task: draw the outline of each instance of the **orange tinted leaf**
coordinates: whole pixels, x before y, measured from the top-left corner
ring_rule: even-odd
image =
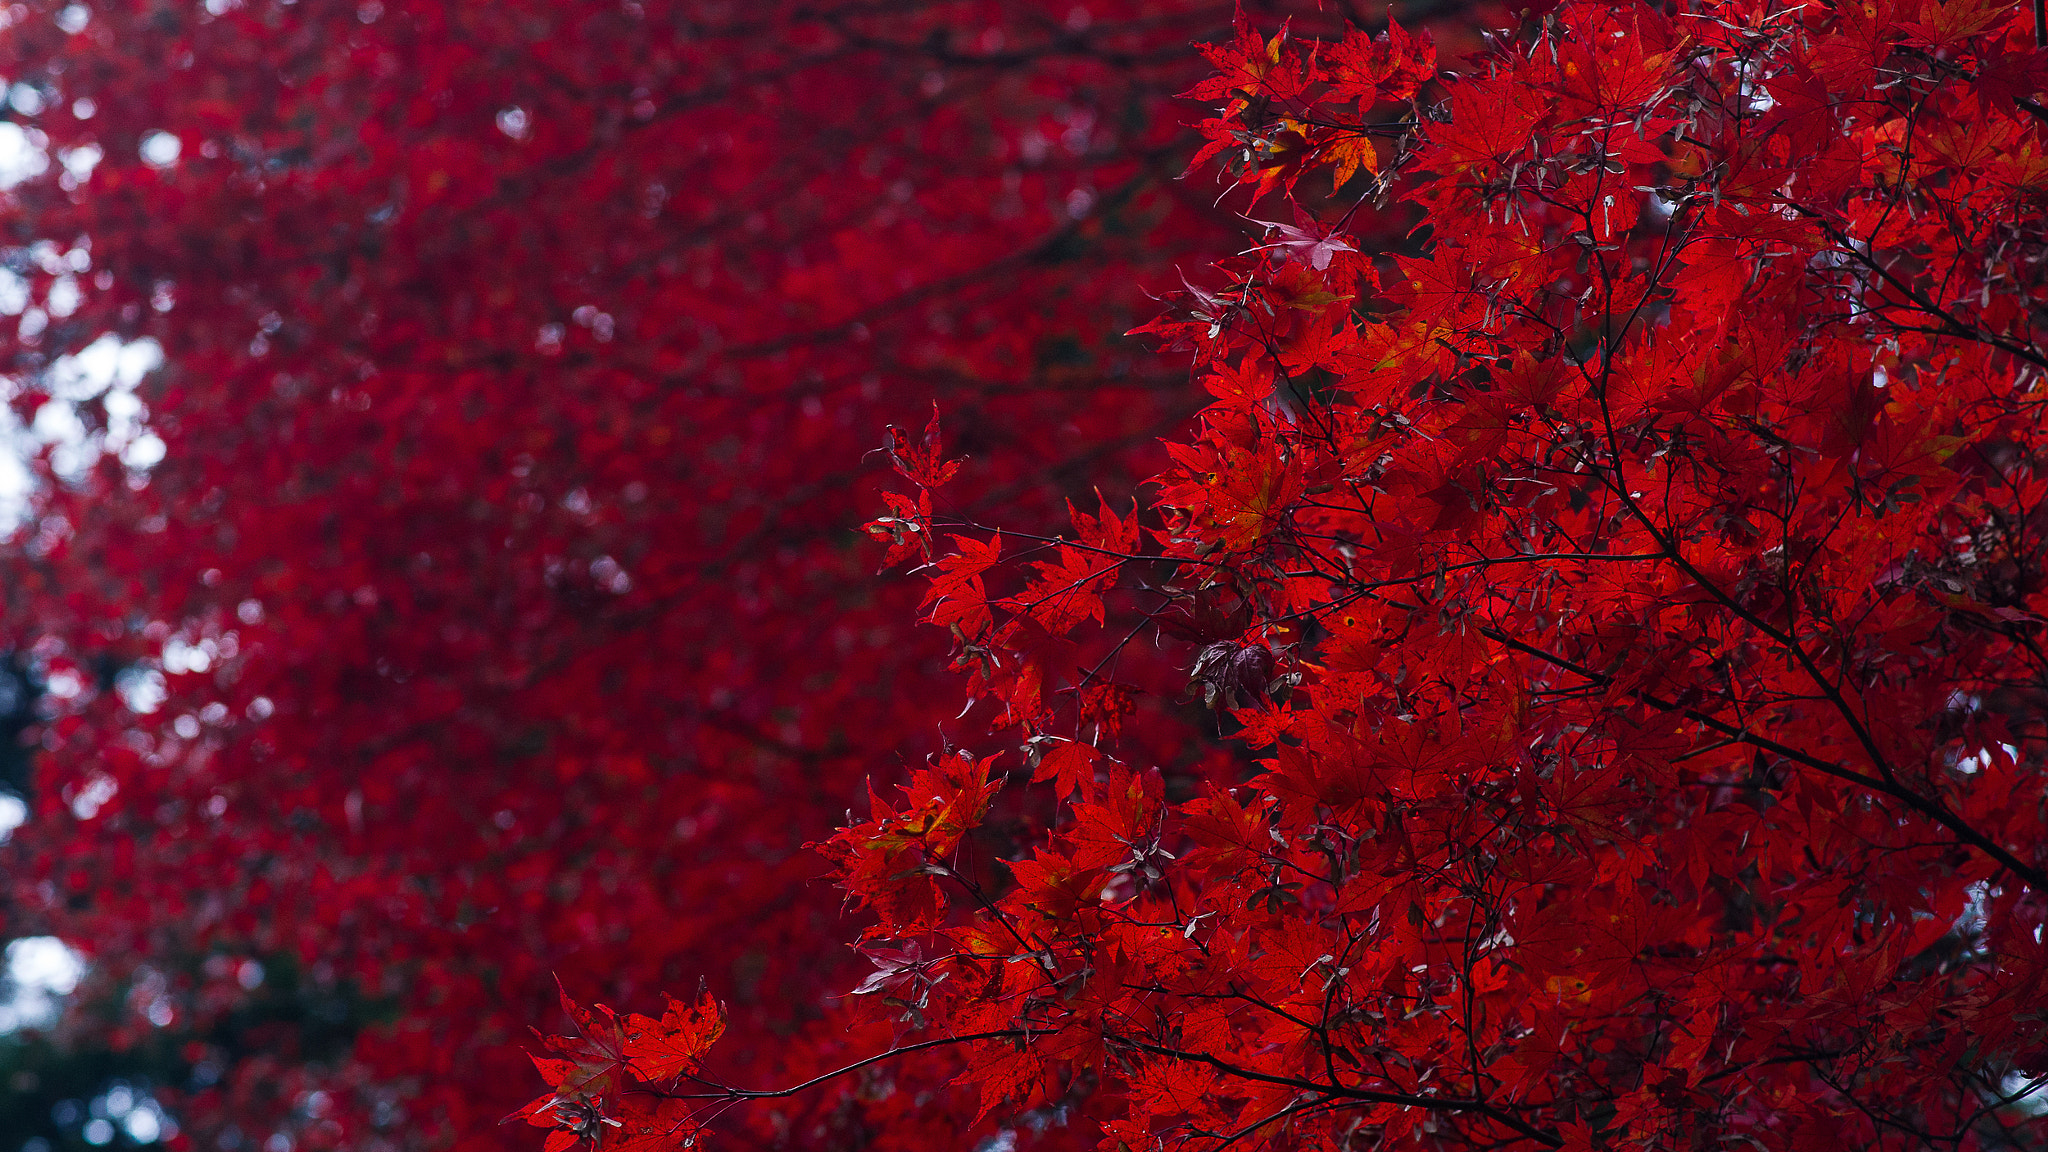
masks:
[[[725,1009],[706,991],[691,1005],[669,997],[666,1010],[659,1020],[636,1014],[626,1017],[624,1051],[632,1071],[643,1080],[651,1082],[669,1079],[693,1071],[700,1065],[705,1052],[721,1037],[726,1025]]]

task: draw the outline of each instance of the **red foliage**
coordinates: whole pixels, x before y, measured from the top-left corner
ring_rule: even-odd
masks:
[[[1301,208],[1141,330],[1194,357],[1194,380],[1214,398],[1160,475],[1146,528],[1077,514],[1068,538],[980,529],[915,469],[888,531],[953,544],[930,563],[925,618],[952,630],[970,694],[1058,799],[1045,829],[958,825],[991,807],[987,761],[960,754],[825,843],[881,968],[863,989],[907,1040],[960,1046],[981,1116],[1103,1148],[2043,1148],[2048,1059],[2048,577],[2043,254],[2048,251],[2048,57],[2027,14],[1970,0],[1882,0],[1858,6],[1566,4],[1498,41],[1460,77],[1437,73],[1428,40],[1352,31],[1336,42],[1252,30],[1210,50],[1208,154],[1264,204],[1299,203],[1319,175],[1378,174],[1356,204]],[[1214,748],[1149,746],[1100,723],[1112,672],[1148,693],[1141,717],[1181,694],[1217,711]],[[1352,230],[1373,196],[1415,209],[1420,228],[1391,245]],[[1183,674],[1138,650],[1154,627]]]
[[[37,815],[11,848],[12,916],[90,945],[103,983],[130,982],[114,1041],[232,1009],[232,967],[207,958],[297,956],[316,981],[387,1003],[332,1063],[283,1048],[178,1103],[194,1130],[288,1133],[298,1147],[2042,1147],[2039,1115],[2004,1099],[2048,1071],[2041,271],[2047,115],[2035,28],[1975,0],[1680,9],[1571,3],[1531,17],[1454,76],[1429,37],[1188,5],[155,2],[14,7],[0,71],[55,157],[2,206],[35,307],[4,346],[24,411],[62,390],[50,358],[108,332],[157,339],[167,367],[143,391],[168,455],[124,464],[105,402],[78,404],[85,449],[44,453],[44,487],[8,569],[8,629],[65,688],[43,728]],[[1188,156],[1222,169],[1257,238],[1201,273],[1142,332],[1193,358],[1192,382],[1113,334],[1142,321],[1136,294],[1241,247],[1206,181],[1173,181]],[[552,1019],[558,973],[575,1033],[532,1045],[546,1091],[525,1098],[522,1025]],[[165,671],[167,698],[139,716],[102,680]],[[1065,498],[1158,471],[1148,510]],[[707,988],[656,1017],[577,1005]],[[1182,138],[1165,95],[1194,83],[1206,148]],[[869,487],[893,467],[899,490],[858,547]],[[876,560],[920,566],[921,590],[866,575]]]

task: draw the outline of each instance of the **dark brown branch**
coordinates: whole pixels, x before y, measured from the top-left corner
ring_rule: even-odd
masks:
[[[715,1092],[680,1094],[672,1098],[740,1101],[788,1098],[838,1078],[896,1057],[918,1051],[989,1039],[1016,1039],[1045,1034],[1045,1030],[1007,1029],[966,1035],[946,1037],[900,1046],[844,1066],[787,1088],[768,1090],[727,1089]]]
[[[1561,1147],[1564,1140],[1557,1134],[1530,1124],[1482,1100],[1469,1098],[1427,1096],[1411,1093],[1378,1091],[1258,1072],[1233,1065],[1206,1053],[1189,1052],[1141,1041],[1105,1036],[1108,1042],[1127,1046],[1154,1055],[1205,1065],[1231,1077],[1318,1093],[1328,1097],[1483,1116],[1547,1147]]]
[[[1871,776],[1744,729],[1705,712],[1644,691],[1632,690],[1630,696],[1658,710],[1683,716],[1737,742],[1768,751],[1786,759],[1894,799],[1949,830],[1961,842],[1985,853],[2035,890],[2048,893],[2048,873],[2023,861],[2010,851],[1976,830],[1940,803],[1892,781]],[[1525,642],[1499,630],[1480,627],[1476,629],[1494,641],[1603,686],[1612,682],[1610,677]]]

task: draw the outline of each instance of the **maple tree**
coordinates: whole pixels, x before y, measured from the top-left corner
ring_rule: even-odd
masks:
[[[1107,499],[1060,536],[994,527],[952,504],[939,422],[889,445],[909,488],[869,530],[929,579],[922,617],[951,633],[972,716],[995,734],[941,754],[819,847],[872,922],[862,936],[877,971],[855,991],[895,1040],[845,1073],[950,1052],[979,1126],[998,1117],[1008,1140],[1106,1147],[2041,1148],[2048,1067],[2048,774],[2043,385],[2048,122],[2040,14],[1980,0],[1877,0],[1854,5],[1566,3],[1506,34],[1455,76],[1399,26],[1322,39],[1252,26],[1210,48],[1204,154],[1284,222],[1200,278],[1143,332],[1187,355],[1210,402],[1155,481],[1149,516]],[[525,1116],[554,1131],[548,1146],[670,1147],[693,1140],[705,1113],[755,1098],[698,1068],[719,1019],[704,1003],[656,1019],[584,1016]],[[1216,713],[1209,740],[1159,748],[1147,727],[1183,692]],[[1405,241],[1368,240],[1358,223],[1408,210],[1417,226]]]
[[[42,484],[6,558],[7,639],[43,686],[32,819],[9,845],[9,930],[58,932],[92,951],[93,982],[62,1036],[135,1052],[178,1038],[185,1140],[239,1147],[554,1147],[799,1146],[1670,1145],[2039,1147],[2042,858],[2036,516],[2039,19],[1970,0],[1842,7],[1569,5],[1532,16],[1473,61],[1344,6],[1250,13],[1193,3],[435,5],[402,0],[10,5],[0,39],[10,115],[50,164],[0,203],[22,310],[0,339],[18,417],[81,430],[33,461]],[[157,341],[164,365],[134,394],[81,387],[68,359],[105,335]],[[1216,207],[1168,96],[1191,85],[1234,199]],[[1186,292],[1147,330],[1197,369],[1117,340],[1182,268]],[[870,474],[906,477],[860,550]],[[557,976],[577,1035],[527,1046],[525,1025],[554,1020]],[[927,587],[867,580],[879,556],[930,566]],[[305,978],[270,1021],[244,1026],[296,960]],[[811,840],[868,919],[844,919]],[[949,637],[970,708],[943,688]],[[1143,512],[1121,493],[1164,468]],[[1152,452],[1201,403],[1195,436]]]

